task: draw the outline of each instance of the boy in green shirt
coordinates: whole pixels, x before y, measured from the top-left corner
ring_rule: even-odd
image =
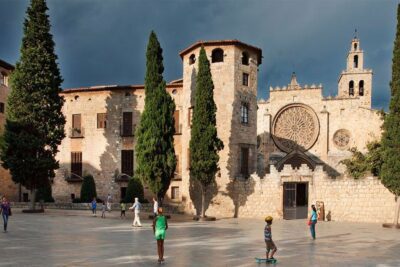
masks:
[[[158,262],[160,263],[164,261],[164,243],[165,235],[166,231],[168,228],[167,218],[163,215],[163,211],[162,207],[158,207],[158,214],[155,218],[153,222],[153,232],[157,241],[158,256],[159,256]]]
[[[121,205],[120,203],[121,209],[121,214],[120,216],[121,220],[123,215],[124,219],[126,217],[125,213],[126,209],[126,205],[122,199],[121,201]]]

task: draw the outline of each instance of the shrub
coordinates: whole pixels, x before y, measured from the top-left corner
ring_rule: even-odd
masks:
[[[94,179],[92,175],[88,174],[83,177],[84,180],[83,181],[80,194],[80,198],[83,203],[88,203],[92,201],[95,196],[97,198],[96,188]]]
[[[125,199],[125,203],[133,203],[135,197],[138,197],[140,202],[143,202],[144,200],[144,191],[143,186],[141,182],[138,178],[134,177],[130,179],[129,178]]]
[[[42,200],[44,202],[55,202],[53,197],[52,196],[52,188],[50,183],[46,186],[42,187],[38,189],[36,193],[36,197],[35,201],[38,202]]]

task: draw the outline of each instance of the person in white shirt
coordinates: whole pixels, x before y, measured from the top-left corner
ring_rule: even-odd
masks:
[[[108,194],[107,199],[107,208],[108,212],[111,212],[112,199],[110,194]]]
[[[154,218],[155,217],[156,217],[158,213],[158,209],[159,207],[157,199],[154,197],[153,198],[153,204],[154,202],[153,207]]]
[[[139,217],[140,211],[142,207],[141,203],[140,203],[138,198],[135,198],[135,201],[133,205],[128,209],[133,210],[134,210],[134,220],[132,224],[133,227],[137,226],[140,227],[142,226],[140,220],[140,215]]]

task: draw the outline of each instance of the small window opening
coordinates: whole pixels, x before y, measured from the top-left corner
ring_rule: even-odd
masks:
[[[356,42],[355,44],[354,42],[354,50],[357,50],[357,46],[358,47]]]
[[[196,59],[194,54],[191,54],[189,58],[189,65],[191,65],[195,63]]]
[[[349,96],[354,96],[354,81],[350,81],[349,84]]]
[[[359,96],[363,96],[364,94],[364,82],[362,79],[359,83]]]
[[[354,67],[354,68],[358,68],[358,55],[355,55],[354,58],[354,63],[353,61],[354,65],[353,63]]]
[[[241,105],[241,123],[244,124],[248,124],[249,122],[249,104],[244,102]]]
[[[242,64],[245,65],[249,65],[249,56],[247,52],[243,52],[242,55]]]
[[[221,62],[225,61],[224,60],[224,51],[222,49],[218,48],[217,48],[212,51],[212,63]]]
[[[247,86],[249,85],[249,74],[247,73],[243,73],[242,80],[242,85]]]

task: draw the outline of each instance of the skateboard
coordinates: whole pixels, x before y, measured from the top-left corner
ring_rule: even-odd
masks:
[[[257,263],[269,263],[274,264],[278,261],[275,259],[270,259],[262,258],[258,258],[256,257],[255,259]]]

